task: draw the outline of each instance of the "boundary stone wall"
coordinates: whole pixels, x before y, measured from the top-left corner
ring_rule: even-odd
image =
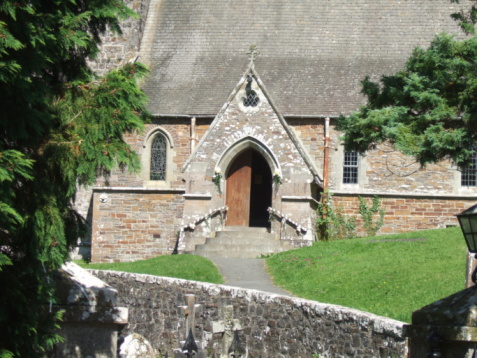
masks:
[[[319,357],[323,358],[338,357],[387,357],[407,357],[407,344],[403,334],[404,323],[357,310],[345,307],[251,290],[185,280],[130,273],[94,270],[93,274],[113,287],[118,291],[118,304],[129,308],[129,322],[120,333],[121,337],[134,333],[144,336],[153,346],[157,354],[172,356],[174,350],[183,347],[188,326],[193,328],[197,343],[207,357],[226,356],[229,345],[224,344],[224,337],[227,333],[227,325],[224,316],[224,307],[233,307],[233,311],[225,314],[231,322],[230,326],[238,327],[240,340],[245,343],[246,357]],[[190,295],[195,296],[191,304]]]

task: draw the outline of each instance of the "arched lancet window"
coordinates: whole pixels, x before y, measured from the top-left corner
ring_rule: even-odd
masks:
[[[166,180],[167,151],[167,143],[166,139],[162,134],[157,133],[154,138],[151,145],[150,170],[150,180],[161,181]]]

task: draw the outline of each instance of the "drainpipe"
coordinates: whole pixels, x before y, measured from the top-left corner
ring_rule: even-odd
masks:
[[[190,153],[192,153],[194,151],[196,143],[196,136],[195,132],[196,122],[196,118],[194,117],[191,118],[190,138]]]
[[[329,160],[329,144],[330,140],[329,131],[329,118],[325,118],[324,135],[325,135],[324,150],[323,178],[323,194],[321,198],[321,202],[324,206],[322,213],[322,219],[326,219],[328,215],[328,208],[327,204],[328,198],[328,192]],[[322,224],[319,229],[321,238],[324,240],[328,240],[328,232],[326,224]]]
[[[326,194],[327,188],[328,190],[329,164],[329,149],[330,145],[329,124],[330,120],[329,118],[325,118],[325,122],[324,133],[325,137],[324,148],[324,157],[323,178],[323,189]]]

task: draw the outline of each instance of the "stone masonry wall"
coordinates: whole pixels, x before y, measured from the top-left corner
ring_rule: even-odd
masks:
[[[315,163],[317,167],[323,170],[324,152],[324,120],[320,118],[304,118],[300,119],[287,119],[287,122],[297,135]]]
[[[99,75],[103,75],[109,71],[135,59],[139,54],[140,47],[143,35],[146,18],[148,13],[150,0],[125,0],[126,4],[140,16],[136,19],[128,19],[121,22],[121,27],[122,35],[108,33],[101,37],[102,42],[101,51],[97,58],[89,62],[89,66]]]
[[[136,133],[125,135],[125,140],[140,157],[144,156],[145,144],[149,135],[158,129],[166,133],[171,142],[168,170],[168,181],[157,186],[151,186],[145,173],[147,163],[143,163],[142,172],[135,174],[113,170],[106,184],[101,178],[97,183],[92,201],[93,206],[92,239],[92,262],[99,262],[133,261],[171,253],[174,249],[177,238],[177,232],[181,226],[183,213],[184,201],[183,197],[185,184],[183,178],[181,169],[183,164],[190,153],[189,127],[184,120],[179,120],[172,124],[170,119],[164,119],[160,121],[156,120],[147,125],[143,133]],[[101,195],[108,197],[107,201],[102,202]]]
[[[455,215],[476,203],[476,198],[459,198],[419,197],[393,196],[380,196],[381,200],[381,206],[385,211],[384,224],[378,234],[384,234],[441,228],[449,226],[458,226],[458,222]],[[359,234],[364,234],[361,217],[359,213],[359,198],[355,195],[344,195],[336,194],[332,197],[335,208],[342,207],[344,213],[348,216],[355,217],[359,229]],[[370,207],[372,203],[372,195],[361,195],[367,202]]]
[[[187,167],[187,172],[193,173],[195,166],[200,167],[200,173],[205,182],[201,184],[197,182],[197,186],[192,188],[193,193],[212,193],[216,190],[210,180],[214,173],[214,169],[219,163],[220,156],[229,148],[247,138],[254,138],[263,145],[267,146],[277,159],[283,178],[282,193],[289,183],[303,182],[312,177],[303,159],[300,155],[278,119],[277,115],[259,89],[255,88],[256,92],[261,95],[261,101],[256,112],[244,112],[239,105],[240,100],[235,98],[227,105],[227,109],[217,117],[214,129],[208,134],[207,141],[202,143],[193,159]],[[212,201],[219,206],[224,200],[215,194]],[[246,88],[244,83],[242,87]]]
[[[207,357],[227,356],[227,350],[230,345],[226,338],[231,332],[232,327],[239,330],[239,338],[245,345],[247,357],[278,358],[288,357],[299,358],[318,356],[324,358],[337,357],[373,358],[406,357],[406,342],[402,335],[402,322],[344,307],[250,290],[183,280],[117,272],[93,271],[95,275],[118,290],[119,304],[129,308],[129,323],[120,333],[123,337],[134,332],[147,338],[158,354],[171,356],[174,350],[183,346],[186,334],[186,326],[191,325],[198,345],[205,353]],[[232,307],[227,320],[223,313],[227,306]],[[195,302],[191,301],[187,304],[188,295],[194,295]]]
[[[199,203],[197,198],[185,202],[184,216],[192,217],[204,215],[208,211],[227,205],[232,206],[227,200],[226,195],[220,194],[212,181],[216,167],[220,169],[223,175],[221,186],[222,190],[226,193],[228,171],[238,154],[244,149],[253,148],[257,151],[267,160],[272,172],[278,171],[282,178],[282,184],[272,197],[271,206],[308,228],[308,236],[312,237],[314,227],[310,227],[308,218],[312,217],[313,213],[308,202],[301,200],[290,206],[290,202],[283,203],[283,197],[306,198],[310,201],[311,193],[310,184],[313,180],[313,175],[287,131],[275,110],[255,78],[250,84],[259,98],[258,105],[247,107],[242,104],[246,91],[247,82],[242,79],[235,92],[217,116],[206,134],[206,140],[201,141],[198,145],[194,155],[186,165],[185,174],[187,183],[186,194],[190,196],[202,196],[203,200]],[[191,250],[195,244],[205,241],[204,233],[192,232],[185,239],[186,249]],[[294,239],[301,242],[305,242],[302,236],[293,235],[286,239]]]
[[[333,174],[330,183],[330,187],[340,191],[356,191],[357,187],[361,192],[376,193],[380,192],[410,194],[433,194],[440,195],[445,194],[458,193],[460,189],[460,177],[455,180],[458,171],[448,162],[442,162],[435,164],[429,164],[424,168],[412,158],[404,155],[390,146],[385,144],[379,144],[376,148],[367,152],[365,156],[360,157],[359,162],[359,183],[357,185],[342,184],[342,177],[343,153],[342,149],[334,152],[334,156],[332,161],[330,170]],[[472,190],[475,196],[476,191]]]
[[[120,191],[96,190],[93,197],[94,204],[92,233],[93,237],[92,248],[92,262],[109,262],[132,261],[154,257],[160,255],[170,254],[173,250],[176,243],[177,231],[180,226],[183,208],[183,192],[165,191],[158,192],[150,191],[137,192],[131,191]]]
[[[171,163],[168,167],[170,181],[166,184],[168,188],[184,188],[184,184],[182,170],[182,166],[190,154],[190,120],[158,119],[153,119],[152,123],[146,124],[144,132],[140,133],[132,133],[125,135],[124,139],[139,156],[141,159],[145,154],[145,146],[147,138],[157,129],[167,134],[172,143],[173,147],[167,150],[171,152],[170,159]],[[107,184],[107,186],[101,179],[97,181],[97,186],[126,187],[144,187],[145,178],[143,173],[131,174],[117,169],[112,172]],[[148,164],[143,162],[142,170],[144,171]]]

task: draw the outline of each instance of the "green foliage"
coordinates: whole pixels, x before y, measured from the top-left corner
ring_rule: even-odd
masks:
[[[327,191],[326,196],[327,200],[318,204],[317,213],[317,222],[316,222],[319,239],[323,241],[327,241],[331,239],[350,239],[356,237],[356,221],[354,217],[348,217],[343,213],[343,209],[340,205],[333,210],[332,194]]]
[[[221,185],[222,175],[220,168],[215,168],[214,176],[212,177],[212,181],[216,187],[219,194],[221,195],[222,193]]]
[[[334,213],[334,224],[336,229],[336,233],[335,237],[342,239],[351,239],[356,237],[356,221],[354,217],[348,217],[344,214],[342,206],[338,206]]]
[[[475,25],[477,22],[477,8],[474,4],[469,9],[465,10],[461,10],[460,12],[452,14],[451,17],[459,23],[459,25],[466,34],[475,34]],[[452,3],[459,3],[461,0],[451,0]]]
[[[86,59],[97,54],[100,34],[108,28],[119,32],[119,20],[135,14],[120,0],[53,0],[5,0],[0,3],[0,119],[0,286],[2,290],[0,297],[0,351],[2,356],[25,357],[40,356],[61,338],[54,334],[59,317],[49,311],[49,304],[55,301],[50,276],[68,257],[69,251],[84,228],[83,220],[75,211],[73,206],[77,185],[92,184],[98,175],[107,177],[115,166],[133,171],[139,169],[138,157],[123,140],[123,133],[142,130],[147,113],[144,108],[146,98],[137,87],[137,81],[148,72],[141,64],[129,65],[110,73],[103,78],[95,78],[86,65]]]
[[[99,264],[80,262],[76,263],[87,269],[94,269],[120,271],[127,272],[147,274],[158,276],[172,277],[211,283],[223,283],[223,279],[215,265],[209,260],[200,256],[188,255],[173,255],[169,256],[159,256],[151,259],[120,263],[97,263]]]
[[[351,240],[340,240],[325,242],[317,242],[313,246],[276,254],[267,259],[267,267],[275,283],[299,297],[354,308],[403,321],[410,322],[413,311],[463,289],[465,284],[465,269],[467,250],[460,228],[449,228],[436,230],[422,231],[369,238],[358,238]]]
[[[280,187],[282,183],[282,178],[279,172],[275,172],[272,178],[272,181],[274,186],[274,190],[275,194],[277,194]]]
[[[375,236],[384,223],[385,210],[381,208],[381,199],[377,196],[373,196],[371,208],[368,206],[365,199],[359,196],[359,209],[358,209],[363,221],[363,226],[366,233],[369,237]]]
[[[331,215],[332,211],[333,211],[330,200],[326,200],[318,203],[317,214],[317,219],[316,223],[318,238],[322,241],[326,241],[330,240],[333,236],[333,223]]]
[[[443,159],[452,159],[459,166],[468,166],[477,138],[477,106],[475,100],[477,93],[477,38],[473,37],[460,41],[448,35],[442,34],[435,37],[428,49],[416,48],[408,60],[404,69],[391,76],[384,76],[378,84],[366,78],[362,83],[362,91],[367,97],[367,105],[347,117],[341,116],[337,122],[337,129],[345,133],[343,140],[347,150],[356,150],[362,153],[377,143],[387,141],[394,144],[396,148],[406,154],[414,157],[423,165]]]

